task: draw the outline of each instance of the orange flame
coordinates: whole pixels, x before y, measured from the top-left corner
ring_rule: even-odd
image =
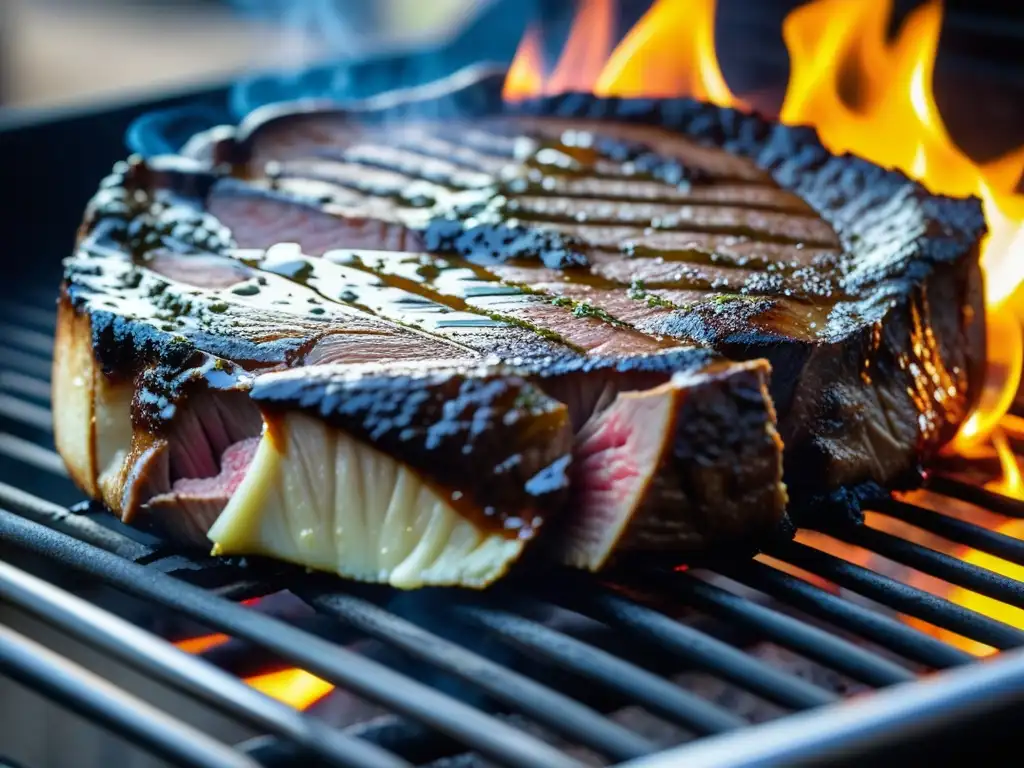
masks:
[[[301,669],[293,668],[270,673],[249,677],[244,680],[248,685],[277,700],[300,710],[304,710],[316,703],[334,689],[333,685]],[[173,644],[181,650],[192,655],[198,655],[229,642],[231,637],[221,634],[214,634],[179,641]]]
[[[599,71],[608,57],[612,42],[614,0],[585,0],[574,21],[559,61],[546,86],[546,93],[554,93],[589,90],[593,84],[594,74]]]
[[[738,106],[739,102],[729,89],[718,67],[714,41],[715,0],[657,0],[615,48],[611,50],[614,5],[612,0],[585,0],[575,19],[559,61],[550,77],[546,78],[537,29],[531,27],[521,42],[507,75],[503,95],[508,102],[535,96],[570,91],[589,91],[601,96],[656,97],[694,96],[724,106]]]
[[[738,101],[728,87],[718,65],[714,40],[715,0],[658,0],[618,45],[596,81],[593,92],[600,96],[673,98],[679,96],[689,96],[725,107],[738,106]]]
[[[985,267],[989,326],[989,375],[983,400],[964,426],[953,447],[960,450],[986,439],[1011,404],[1020,381],[1022,349],[1020,318],[1008,304],[1024,278],[1024,197],[1013,192],[1024,171],[1024,147],[990,164],[979,165],[966,156],[951,139],[934,100],[932,81],[942,21],[942,2],[931,0],[908,15],[895,39],[889,42],[886,32],[892,9],[892,0],[867,0],[853,4],[844,0],[820,0],[793,11],[784,22],[783,35],[790,54],[792,71],[781,113],[783,122],[814,125],[830,151],[851,151],[883,166],[900,168],[935,192],[957,196],[977,195],[983,201],[989,233],[983,245],[982,263]]]
[[[540,32],[537,27],[530,27],[520,42],[513,61],[506,75],[503,90],[503,96],[506,101],[515,101],[541,94],[544,88],[544,66]]]

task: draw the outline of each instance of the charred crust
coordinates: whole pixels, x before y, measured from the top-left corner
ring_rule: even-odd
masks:
[[[599,98],[590,94],[568,93],[505,106],[505,114],[610,120],[662,127],[676,131],[707,146],[718,147],[751,160],[772,174],[778,184],[802,197],[837,231],[847,252],[854,257],[886,247],[883,238],[897,227],[902,231],[901,258],[885,260],[887,274],[863,272],[846,276],[851,289],[883,276],[901,278],[907,288],[920,279],[912,265],[932,265],[959,258],[987,232],[981,202],[977,198],[957,199],[934,195],[899,171],[885,169],[853,154],[833,155],[824,147],[816,131],[808,126],[787,126],[771,122],[760,115],[686,99],[633,99]],[[892,200],[905,201],[899,209],[891,212],[901,220],[884,222],[862,214]]]
[[[660,315],[653,321],[642,324],[641,329],[648,333],[683,339],[690,339],[706,345],[743,345],[751,347],[762,345],[789,342],[790,338],[780,336],[768,327],[759,327],[758,318],[772,309],[777,302],[765,296],[731,296],[715,297],[686,306],[686,310]]]
[[[784,514],[786,491],[780,480],[779,443],[774,427],[775,417],[766,397],[767,366],[759,365],[727,376],[711,377],[687,393],[678,417],[673,451],[674,469],[692,510],[692,523],[708,542],[721,542],[765,535],[777,529]]]
[[[546,267],[558,269],[586,266],[588,262],[579,240],[563,233],[536,228],[498,223],[483,223],[469,224],[466,220],[445,216],[431,219],[422,234],[423,248],[429,252],[455,254],[477,263],[497,263],[517,259],[539,259]]]
[[[272,424],[277,414],[299,409],[405,463],[439,488],[454,507],[482,527],[500,530],[511,536],[530,539],[542,525],[544,516],[556,514],[567,498],[572,436],[566,407],[518,376],[505,374],[468,376],[455,369],[397,374],[306,369],[301,376],[280,375],[257,378],[250,395]]]
[[[524,375],[536,376],[542,379],[577,373],[593,373],[603,371],[625,374],[632,373],[661,374],[667,377],[677,373],[688,373],[700,371],[717,358],[709,349],[694,347],[681,347],[656,354],[620,356],[567,356],[552,358],[529,364],[507,361],[508,366]]]

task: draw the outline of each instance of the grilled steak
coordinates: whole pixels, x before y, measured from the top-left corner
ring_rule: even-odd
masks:
[[[183,158],[120,165],[89,207],[77,254],[67,262],[54,390],[58,447],[79,484],[123,517],[196,542],[208,531],[220,553],[262,553],[352,577],[410,586],[425,583],[485,584],[504,572],[543,528],[543,550],[577,566],[598,569],[614,552],[662,550],[682,554],[762,539],[781,524],[785,502],[775,410],[786,445],[786,476],[798,511],[825,497],[855,497],[867,487],[913,483],[919,465],[952,436],[977,395],[985,347],[977,243],[983,229],[978,203],[930,196],[920,186],[858,159],[829,157],[812,133],[692,102],[616,102],[573,95],[457,122],[438,122],[412,98],[368,107],[273,110],[191,142]]]

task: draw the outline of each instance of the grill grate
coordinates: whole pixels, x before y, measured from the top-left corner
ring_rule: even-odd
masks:
[[[935,707],[986,682],[993,687],[987,706],[1003,704],[1024,689],[1024,658],[1010,652],[988,665],[969,664],[973,657],[877,609],[756,561],[725,563],[716,571],[674,572],[653,565],[611,586],[579,573],[565,573],[554,584],[508,583],[482,595],[457,593],[431,602],[429,621],[394,610],[389,591],[267,566],[198,558],[171,550],[83,507],[71,512],[63,505],[78,497],[52,447],[47,381],[53,332],[52,295],[6,303],[0,313],[0,474],[18,485],[0,483],[0,542],[241,640],[288,665],[297,665],[395,714],[341,730],[262,695],[203,657],[185,655],[163,639],[10,564],[0,563],[0,597],[97,649],[269,735],[235,746],[220,743],[10,630],[0,627],[0,670],[178,766],[287,765],[308,754],[331,766],[401,766],[472,752],[503,766],[580,766],[579,755],[540,737],[531,722],[614,765],[635,760],[685,760],[689,765],[786,764],[827,737],[883,740],[902,718],[934,717]],[[886,607],[1002,650],[1024,646],[1024,632],[893,578],[802,543],[779,544],[770,555]],[[878,529],[848,525],[825,531],[835,539],[1013,606],[1024,607],[1024,584]],[[954,542],[1024,565],[1024,541],[903,501],[880,504],[880,513]],[[837,711],[840,695],[814,679],[794,675],[730,641],[736,632],[775,644],[870,689],[899,686]],[[774,704],[788,714],[752,732],[747,716],[668,680],[667,671],[694,669]],[[235,602],[286,588],[316,610],[334,630],[330,638]],[[337,641],[339,637],[373,638],[448,681],[456,679],[474,696],[457,698]],[[674,751],[608,716],[625,705],[635,705],[695,736]],[[1022,503],[941,476],[931,480],[931,490],[1014,517],[1024,516]],[[584,638],[537,618],[554,606],[594,620],[602,632]],[[466,637],[495,641],[506,655],[530,661],[531,674],[482,654]],[[915,680],[921,671],[958,668],[931,685],[897,686]],[[684,607],[697,610],[709,623],[679,621],[669,615]],[[458,641],[442,636],[440,626],[464,627]],[[771,604],[751,600],[744,586],[775,599]]]

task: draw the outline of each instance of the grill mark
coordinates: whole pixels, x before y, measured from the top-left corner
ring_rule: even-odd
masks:
[[[397,202],[415,202],[415,196],[421,194],[438,196],[450,192],[466,191],[466,189],[444,184],[435,178],[431,179],[396,169],[379,167],[382,171],[402,177],[387,185],[381,181],[367,183],[359,181],[356,174],[348,178],[330,172],[367,167],[358,164],[328,159],[307,162],[328,166],[321,169],[306,167],[306,161],[286,161],[273,171],[272,179],[310,180],[332,185],[341,190],[360,193],[367,196],[389,198]],[[683,195],[679,197],[622,193],[618,194],[599,190],[547,189],[540,183],[530,183],[521,190],[510,190],[513,195],[596,202],[675,205],[682,207],[739,209],[760,212],[785,214],[796,218],[817,219],[817,213],[811,209],[802,210],[795,207],[796,203],[773,203]],[[409,185],[422,185],[421,189],[410,190]],[[511,189],[514,182],[504,184]]]
[[[769,232],[744,225],[710,224],[697,224],[691,221],[680,221],[678,225],[649,227],[658,231],[678,233],[682,235],[720,235],[741,237],[748,241],[759,243],[825,248],[832,247],[835,243],[823,239],[798,237]],[[569,215],[563,215],[525,211],[516,211],[514,215],[516,219],[544,224],[573,224],[583,240],[588,241],[586,230],[595,227],[623,226],[624,222],[614,217],[597,217],[581,220]],[[594,243],[588,243],[595,247],[599,247]],[[635,223],[644,226],[642,222]]]
[[[742,200],[719,199],[689,195],[672,196],[668,195],[645,195],[625,193],[616,193],[603,190],[571,189],[563,187],[545,188],[542,182],[529,182],[521,189],[514,189],[515,193],[529,196],[573,200],[598,200],[602,202],[608,202],[648,204],[671,204],[696,207],[720,207],[741,208],[745,210],[781,213],[801,218],[818,218],[818,214],[812,209],[800,209],[794,204],[761,202]]]
[[[840,245],[825,221],[816,232],[817,213],[800,198],[787,196],[766,173],[748,173],[696,146],[679,151],[665,148],[656,134],[649,143],[626,127],[613,126],[596,134],[624,141],[627,154],[632,145],[709,172],[709,183],[701,176],[686,189],[644,173],[624,173],[620,160],[588,154],[588,148],[562,144],[561,120],[540,131],[524,131],[520,125],[500,124],[498,132],[469,127],[459,133],[459,144],[416,126],[379,137],[363,135],[355,153],[350,148],[327,160],[344,173],[349,168],[348,189],[373,197],[389,196],[401,205],[402,185],[420,184],[440,193],[485,189],[481,177],[486,177],[494,186],[503,185],[512,205],[500,215],[580,237],[597,253],[589,270],[569,270],[545,285],[538,278],[545,270],[536,264],[525,265],[514,280],[515,261],[492,267],[494,273],[487,279],[530,293],[592,295],[598,307],[605,300],[618,307],[629,297],[630,273],[658,277],[643,280],[646,291],[709,297],[720,293],[774,298],[780,296],[779,279],[793,286],[786,296],[795,304],[821,301],[820,287],[802,291],[794,274],[803,269],[814,273],[829,264],[809,261],[803,249],[827,255],[840,253]],[[453,309],[452,290],[405,278],[399,287]],[[392,175],[387,184],[359,182],[357,169],[372,167]],[[626,252],[637,268],[605,272],[613,256]],[[654,304],[646,314],[686,309],[650,292]],[[368,271],[391,287],[400,278],[386,268]],[[679,213],[708,219],[701,211],[711,208],[711,222],[679,221]],[[328,167],[323,174],[307,168],[305,175],[335,183]],[[536,151],[549,148],[563,154],[537,161]],[[490,287],[486,291],[507,303],[510,293]],[[654,268],[656,264],[678,264],[682,269]],[[504,168],[526,175],[509,179]],[[627,220],[613,204],[625,204]],[[770,257],[756,252],[758,248],[769,249]],[[586,217],[582,222],[576,216],[581,207]],[[828,277],[824,276],[825,290],[832,291]],[[634,334],[646,331],[626,324]],[[617,229],[617,242],[606,234]],[[649,247],[659,241],[666,247]],[[479,314],[479,305],[468,310]]]
[[[367,182],[359,178],[359,172],[364,166],[332,160],[307,161],[323,167],[317,168],[305,167],[307,160],[283,162],[273,173],[272,180],[312,180],[367,196],[390,198],[397,202],[402,200],[403,192],[411,184],[419,184],[424,186],[423,192],[432,191],[446,191],[451,188],[427,180],[390,171],[386,173],[402,177],[386,182],[381,180]],[[343,172],[349,170],[355,171],[351,177],[345,176]]]
[[[717,253],[713,247],[706,248],[695,242],[692,246],[668,250],[663,247],[651,248],[629,242],[620,227],[615,239],[626,253],[637,261],[627,269],[627,278],[616,278],[607,274],[608,269],[619,271],[627,263],[620,260],[609,266],[609,255],[615,251],[599,244],[593,249],[596,260],[589,272],[575,270],[564,272],[574,281],[605,289],[630,285],[636,275],[643,279],[649,288],[683,288],[710,292],[723,290],[765,296],[788,290],[787,295],[802,303],[809,301],[811,296],[826,297],[840,293],[838,287],[820,268],[803,261],[786,262],[784,258],[766,259],[755,254],[735,255]],[[683,266],[672,275],[666,275],[665,263],[676,263]],[[702,274],[699,269],[686,269],[687,265],[715,269],[719,274]],[[764,245],[754,240],[745,240],[739,243],[732,243],[731,247]],[[728,270],[747,270],[748,276],[720,274]],[[303,248],[312,253],[322,253],[330,248],[312,248],[306,243]],[[337,211],[322,211],[323,215],[331,217],[338,215]],[[268,242],[247,243],[256,247],[267,247]],[[644,267],[645,261],[658,261],[653,267]],[[651,276],[650,269],[662,274],[657,279]],[[690,233],[696,238],[704,237],[703,233]],[[383,202],[378,198],[371,198],[375,203]],[[798,270],[805,270],[808,274],[797,274]],[[793,254],[802,254],[798,249]]]
[[[807,254],[841,254],[840,249],[829,246],[825,247],[801,248],[789,243],[769,243],[759,242],[740,236],[688,231],[653,230],[619,224],[605,226],[603,230],[599,225],[586,226],[577,222],[567,223],[554,222],[549,225],[552,229],[583,239],[595,250],[628,253],[641,246],[657,251],[694,247],[692,246],[726,250],[746,246],[753,248],[766,248],[781,260],[788,258],[803,263]],[[664,245],[649,245],[663,240],[670,235],[672,242]]]
[[[659,266],[664,263],[677,263],[684,266],[676,277],[656,279],[644,278],[650,288],[687,288],[708,291],[724,290],[739,291],[744,288],[752,295],[770,295],[780,290],[787,290],[799,300],[811,293],[802,287],[809,279],[807,275],[797,277],[797,270],[822,271],[804,262],[793,261],[787,262],[783,258],[766,259],[756,254],[733,255],[717,252],[712,241],[709,248],[696,243],[691,246],[669,250],[662,247],[650,248],[627,241],[620,230],[615,239],[621,250],[637,261],[630,268],[631,273],[644,274],[644,261],[657,260]],[[593,250],[597,259],[589,272],[578,270],[563,273],[572,280],[607,289],[630,284],[630,279],[613,281],[604,273],[616,252],[599,244]],[[758,279],[752,284],[740,276],[706,275],[694,270],[686,270],[685,265],[710,267],[716,270],[746,270]],[[816,287],[818,296],[838,291],[823,274]],[[763,244],[752,240],[745,240],[730,247],[739,247],[745,245],[756,247]],[[306,243],[303,248],[312,253],[321,253],[329,249],[311,248]],[[246,243],[257,247],[266,247],[267,242]],[[335,216],[333,212],[323,211],[324,216]],[[627,264],[618,260],[612,267]],[[702,233],[691,233],[697,238]],[[754,275],[758,270],[765,275]]]
[[[788,212],[766,213],[752,212],[744,206],[719,202],[711,208],[704,221],[694,220],[701,210],[705,210],[706,206],[692,206],[674,201],[668,204],[651,201],[640,201],[628,206],[614,206],[602,198],[596,197],[581,198],[574,203],[522,195],[510,200],[507,207],[511,215],[517,218],[546,217],[553,221],[574,221],[584,224],[639,226],[671,231],[678,227],[689,227],[699,232],[706,227],[724,227],[741,228],[778,237],[784,236],[808,243],[816,240],[825,246],[837,247],[839,242],[831,228],[822,220],[792,215]]]
[[[365,263],[359,255],[348,251],[338,251],[333,259],[329,253],[320,258],[306,257],[291,260],[282,272],[258,260],[245,260],[246,264],[265,274],[271,274],[303,286],[334,303],[349,306],[417,333],[432,337],[474,354],[490,354],[502,351],[503,340],[490,337],[483,343],[474,345],[453,338],[452,334],[477,328],[486,329],[525,327],[535,335],[565,347],[568,352],[584,353],[582,348],[549,329],[529,327],[512,316],[475,306],[465,298],[454,293],[433,290],[417,280]],[[503,286],[498,277],[468,264],[464,267],[478,276],[484,273],[493,284],[491,293],[476,292],[475,296],[510,295],[509,286]],[[412,310],[418,306],[424,311],[428,306],[438,307],[436,317]],[[381,252],[375,256],[387,255],[388,260],[395,261],[400,254]],[[515,288],[513,295],[528,295]],[[346,298],[346,292],[354,294],[353,298]],[[418,262],[410,262],[408,266],[415,267]],[[424,319],[424,324],[417,323],[416,319]]]
[[[411,137],[403,137],[390,142],[392,146],[433,159],[444,160],[461,168],[481,173],[495,174],[514,161],[514,156],[499,155],[490,155],[471,147],[454,143],[427,132],[423,132]]]
[[[425,254],[420,256],[419,268],[409,262],[401,262],[390,251],[363,255],[339,252],[339,258],[349,258],[344,264],[373,274],[388,284],[435,301],[489,316],[523,326],[517,314],[545,308],[556,297],[526,285],[513,285],[503,281],[499,273],[487,270],[459,259],[438,258]],[[608,315],[602,317],[590,315],[568,317],[579,310],[575,307],[560,309],[560,318],[579,325],[580,329],[596,328],[598,324],[617,325],[618,344],[630,341],[620,336],[625,333],[651,350],[677,345],[659,340],[634,328],[629,324]],[[542,335],[553,334],[564,344],[577,351],[587,352],[559,329],[539,318],[526,326]],[[403,275],[399,271],[414,271],[425,266],[433,267],[437,272],[428,277]],[[501,306],[515,300],[521,296],[522,307],[512,309]],[[378,265],[366,263],[368,258],[378,258]]]
[[[485,121],[489,130],[515,131],[522,135],[537,135],[546,143],[559,143],[566,130],[573,130],[619,141],[644,145],[654,153],[670,159],[675,159],[688,166],[702,170],[715,178],[728,178],[734,181],[744,179],[775,186],[769,173],[723,150],[709,148],[668,130],[638,124],[615,122],[601,122],[597,129],[593,120],[574,118],[518,116],[512,119],[505,118],[501,121]]]
[[[572,224],[581,229],[629,225],[649,227],[659,231],[698,235],[704,234],[737,236],[756,242],[819,248],[836,248],[836,240],[818,236],[803,236],[782,233],[747,224],[699,223],[680,218],[677,224],[667,225],[665,220],[676,217],[674,202],[667,204],[649,200],[627,200],[636,203],[637,207],[664,205],[664,217],[623,219],[621,215],[594,215],[575,213],[543,210],[545,204],[528,196],[510,199],[511,218],[543,224]],[[293,173],[283,166],[279,178],[316,181],[321,184],[334,186],[349,193],[355,192],[370,198],[387,198],[404,207],[411,207],[416,199],[401,197],[406,190],[393,187],[384,187],[355,183],[344,183],[328,174],[315,174],[308,171]],[[771,214],[776,212],[783,221],[775,222],[782,226],[786,219],[816,221],[813,214],[802,214],[789,211],[767,210],[745,204],[727,204],[717,201],[708,201],[694,205],[689,201],[679,205],[679,210],[690,208],[709,208],[723,212],[761,211]],[[458,187],[448,187],[438,182],[439,176],[433,173],[417,176],[397,168],[385,168],[380,164],[374,167],[405,176],[413,181],[429,183],[441,188],[459,191]],[[597,206],[610,205],[607,198],[573,197],[577,200]],[[570,199],[564,195],[558,195],[556,199]],[[463,191],[480,188],[462,187]],[[441,189],[424,190],[424,194]],[[773,222],[766,222],[768,228]]]
[[[458,190],[468,190],[484,188],[493,184],[493,180],[488,174],[465,171],[447,161],[421,155],[407,150],[394,148],[386,144],[362,144],[341,150],[329,147],[318,147],[311,152],[313,157],[319,157],[398,173],[427,181]],[[390,158],[386,156],[386,152],[381,155],[381,150],[389,150],[394,153]],[[472,176],[486,177],[473,180]]]
[[[455,144],[424,129],[410,129],[389,137],[375,137],[344,149],[321,146],[310,148],[314,156],[346,166],[369,167],[452,191],[483,188],[499,182],[502,167],[522,167],[531,164],[531,157],[515,150],[516,141],[543,142],[545,137],[513,131],[502,146],[500,135],[471,129],[464,132],[462,144]],[[745,210],[785,213],[795,218],[816,218],[816,213],[798,199],[791,201],[770,201],[732,200],[711,194],[704,198],[699,194],[656,194],[613,193],[605,190],[586,190],[586,181],[647,184],[656,188],[651,179],[623,173],[621,163],[598,159],[598,168],[586,167],[585,172],[566,173],[564,169],[543,165],[539,169],[548,176],[540,180],[519,179],[527,184],[522,190],[508,189],[511,194],[525,193],[538,197],[645,204],[678,204],[693,207],[728,207]],[[336,184],[340,187],[370,195],[395,196],[403,191],[396,184],[384,186],[337,178],[307,170],[304,175]],[[749,186],[750,178],[718,174],[712,181],[738,186]],[[753,179],[756,188],[783,194],[769,179]],[[707,231],[737,234],[737,230],[716,228]],[[665,192],[672,190],[672,185],[662,182]],[[388,158],[388,151],[398,154]],[[583,189],[573,189],[574,182]],[[514,187],[515,181],[504,186]],[[353,138],[364,138],[362,133]]]

